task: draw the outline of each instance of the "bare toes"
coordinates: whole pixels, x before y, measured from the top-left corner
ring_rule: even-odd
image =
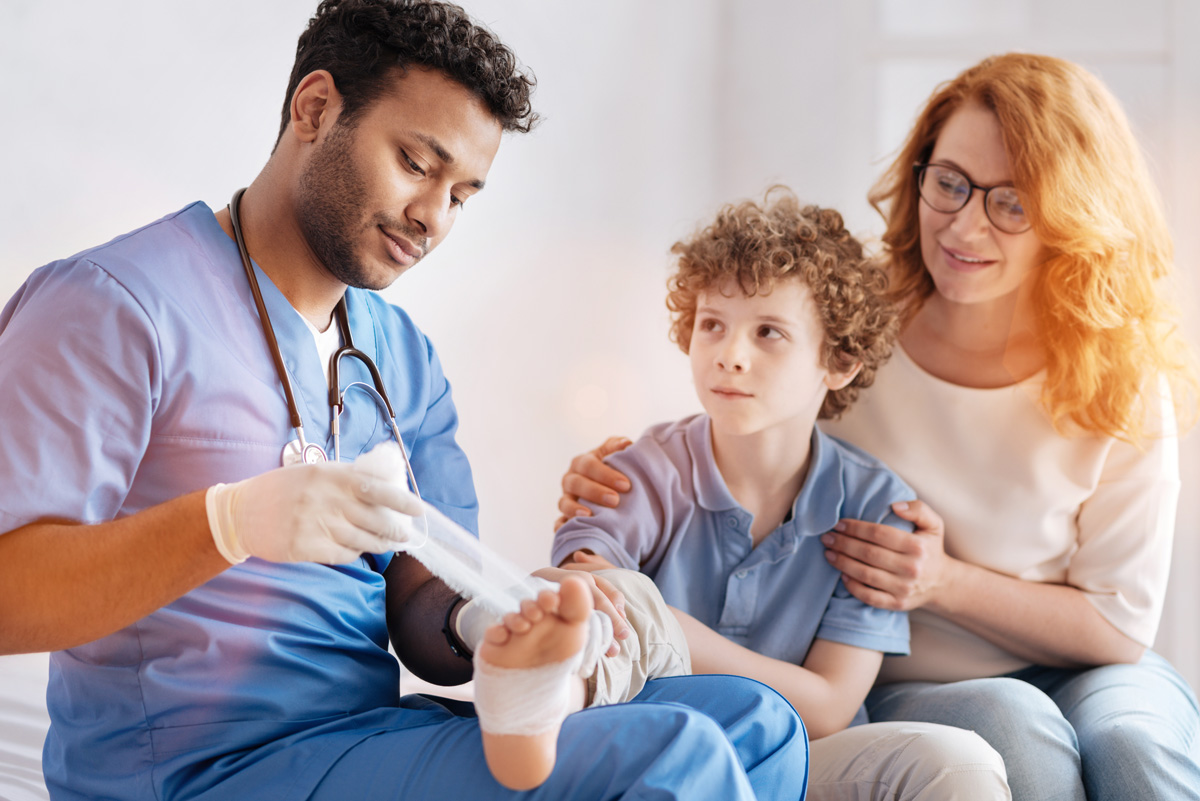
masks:
[[[560,604],[560,599],[558,591],[548,590],[544,590],[538,595],[537,604],[546,614],[552,615],[557,614]]]
[[[518,613],[509,613],[504,616],[504,624],[512,633],[521,634],[528,632],[532,627],[532,623],[527,619]]]
[[[520,605],[520,614],[531,623],[536,623],[542,620],[544,616],[542,608],[535,602],[527,599],[522,601]]]
[[[509,640],[511,636],[510,631],[503,625],[493,625],[486,629],[483,636],[485,642],[498,646],[505,645]]]
[[[562,581],[559,592],[559,616],[565,621],[572,623],[582,622],[590,615],[594,607],[591,590],[583,580],[574,577],[570,577]]]

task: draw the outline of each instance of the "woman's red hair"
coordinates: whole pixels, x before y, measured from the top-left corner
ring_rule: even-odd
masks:
[[[1143,391],[1157,390],[1156,375],[1168,379],[1180,420],[1194,419],[1195,377],[1191,353],[1177,326],[1178,313],[1165,296],[1163,281],[1172,271],[1172,246],[1160,201],[1141,152],[1121,107],[1099,80],[1072,62],[1040,55],[1010,54],[988,58],[938,88],[927,102],[900,153],[869,194],[870,201],[888,223],[883,239],[890,261],[893,296],[909,320],[935,288],[921,257],[914,163],[927,161],[945,121],[964,104],[977,103],[991,110],[999,119],[1014,184],[1020,189],[1032,227],[1051,255],[1035,274],[1035,312],[1047,359],[1042,402],[1058,428],[1069,420],[1087,431],[1137,441],[1146,434]]]

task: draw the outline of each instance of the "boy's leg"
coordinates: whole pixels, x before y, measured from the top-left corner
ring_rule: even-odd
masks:
[[[1014,801],[1086,801],[1080,769],[1080,759],[1075,731],[1052,700],[1041,690],[1022,680],[1002,676],[945,683],[911,682],[884,685],[873,690],[867,698],[868,713],[872,721],[921,721],[942,724],[975,731],[1001,755]]]
[[[935,724],[907,722],[861,724],[810,743],[810,768],[809,801],[955,801],[962,798],[977,801],[1009,801],[1011,794],[1007,784],[1004,764],[999,754],[974,732]]]
[[[590,593],[582,581],[568,578],[557,590],[543,590],[536,599],[522,602],[520,612],[506,615],[502,624],[487,629],[475,655],[474,691],[487,764],[498,781],[511,789],[529,789],[542,783],[553,769],[559,728],[566,715],[583,707],[583,683],[577,673],[588,634],[593,605]]]
[[[601,656],[596,670],[587,680],[589,706],[601,706],[628,701],[640,694],[648,679],[685,675],[691,672],[690,654],[685,636],[677,620],[670,611],[653,581],[637,571],[618,569],[596,571],[596,575],[604,577],[625,596],[625,613],[632,632],[628,638],[619,642],[621,651],[613,657]]]

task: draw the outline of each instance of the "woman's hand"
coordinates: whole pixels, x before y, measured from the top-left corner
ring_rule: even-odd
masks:
[[[891,526],[855,520],[840,520],[834,530],[822,536],[822,541],[828,549],[825,554],[829,562],[843,574],[843,581],[850,593],[863,602],[882,609],[908,611],[926,605],[935,599],[954,560],[944,551],[944,523],[937,513],[921,501],[893,503],[893,510],[897,516],[914,523],[916,530],[910,533]]]
[[[554,523],[555,531],[573,516],[591,516],[591,510],[579,501],[584,500],[603,506],[616,508],[620,502],[618,492],[628,491],[631,487],[629,480],[624,474],[604,464],[603,459],[628,447],[632,441],[622,437],[612,437],[598,447],[572,459],[569,469],[562,479],[563,494],[558,503],[558,508],[562,515]]]
[[[532,575],[560,583],[567,577],[581,577],[588,585],[592,592],[595,609],[607,615],[612,620],[614,637],[617,641],[625,639],[632,633],[625,615],[625,596],[605,579],[585,571],[569,570],[561,568],[547,567],[534,571]],[[606,656],[615,656],[620,650],[618,643],[612,642],[606,652]]]

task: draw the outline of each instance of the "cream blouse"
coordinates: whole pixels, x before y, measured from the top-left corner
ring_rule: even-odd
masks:
[[[952,556],[1021,579],[1078,587],[1110,623],[1134,640],[1150,647],[1155,637],[1166,589],[1180,481],[1177,434],[1169,394],[1160,392],[1158,436],[1145,442],[1142,450],[1113,438],[1083,433],[1058,434],[1038,401],[1044,373],[1005,388],[975,389],[949,383],[926,373],[898,345],[892,357],[841,420],[821,422],[823,429],[868,451],[888,464],[944,519],[946,551]],[[910,614],[912,656],[885,658],[879,683],[914,680],[948,681],[998,675],[1030,664],[948,620],[921,609]]]

